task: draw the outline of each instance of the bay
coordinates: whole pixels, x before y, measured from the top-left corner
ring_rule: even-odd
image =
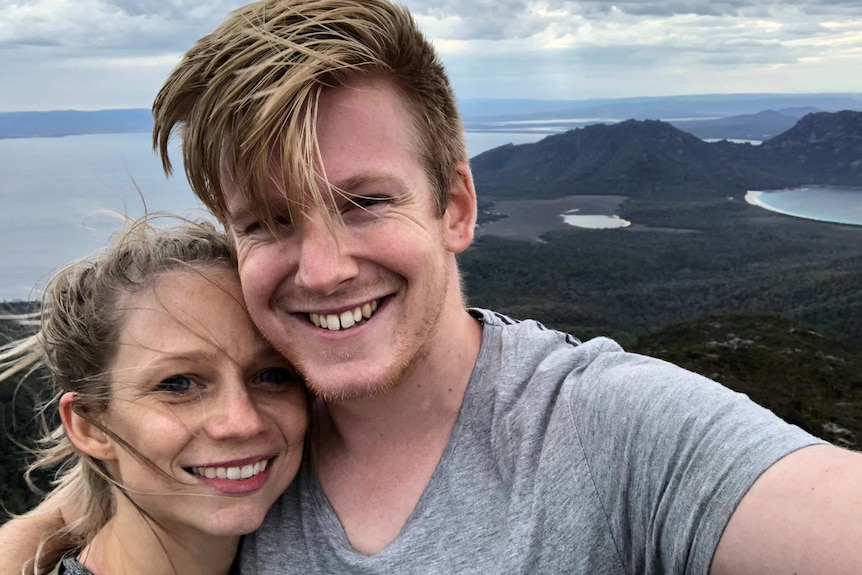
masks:
[[[136,218],[148,212],[166,211],[197,219],[208,218],[208,214],[192,193],[183,175],[178,144],[171,147],[171,156],[175,164],[175,177],[166,180],[158,159],[152,151],[149,132],[121,134],[98,134],[52,138],[0,139],[0,289],[0,301],[39,299],[41,290],[54,272],[67,263],[99,250],[113,233],[122,227],[122,214]],[[467,132],[468,154],[472,157],[486,150],[509,143],[521,144],[537,141],[547,134],[527,132]]]
[[[862,188],[823,186],[812,185],[793,189],[781,190],[749,191],[745,198],[749,203],[777,213],[813,220],[841,224],[862,225]]]

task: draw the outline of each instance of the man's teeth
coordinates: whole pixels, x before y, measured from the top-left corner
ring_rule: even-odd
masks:
[[[309,314],[311,322],[321,328],[336,331],[343,329],[347,329],[352,327],[364,319],[369,319],[378,308],[378,300],[373,300],[351,310],[343,312],[340,314],[321,314],[313,313]]]
[[[263,460],[255,463],[242,466],[232,467],[191,467],[193,474],[212,479],[214,478],[234,480],[243,480],[257,475],[264,471],[268,464],[268,460]]]

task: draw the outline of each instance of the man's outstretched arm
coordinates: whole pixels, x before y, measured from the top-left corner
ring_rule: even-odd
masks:
[[[737,507],[720,540],[711,565],[710,575],[822,575],[857,575],[862,573],[862,460],[862,454],[827,445],[818,445],[801,449],[786,456],[771,467],[756,481]]]

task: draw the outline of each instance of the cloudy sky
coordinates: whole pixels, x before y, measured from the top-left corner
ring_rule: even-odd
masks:
[[[653,0],[585,1],[569,0],[405,0],[428,35],[433,38],[448,67],[459,98],[509,98],[570,99],[715,93],[790,92],[862,92],[862,0]],[[148,107],[165,76],[194,40],[214,28],[240,2],[225,0],[0,0],[0,111]]]

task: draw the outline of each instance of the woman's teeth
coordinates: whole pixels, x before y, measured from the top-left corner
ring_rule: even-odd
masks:
[[[321,314],[313,313],[309,314],[310,320],[315,325],[321,328],[336,331],[350,328],[362,321],[371,317],[378,308],[378,300],[373,300],[355,308],[352,310],[343,312],[340,314]]]
[[[242,466],[232,467],[192,467],[191,470],[193,474],[212,479],[214,478],[234,480],[243,480],[257,475],[265,470],[270,460],[263,460],[255,463]]]

